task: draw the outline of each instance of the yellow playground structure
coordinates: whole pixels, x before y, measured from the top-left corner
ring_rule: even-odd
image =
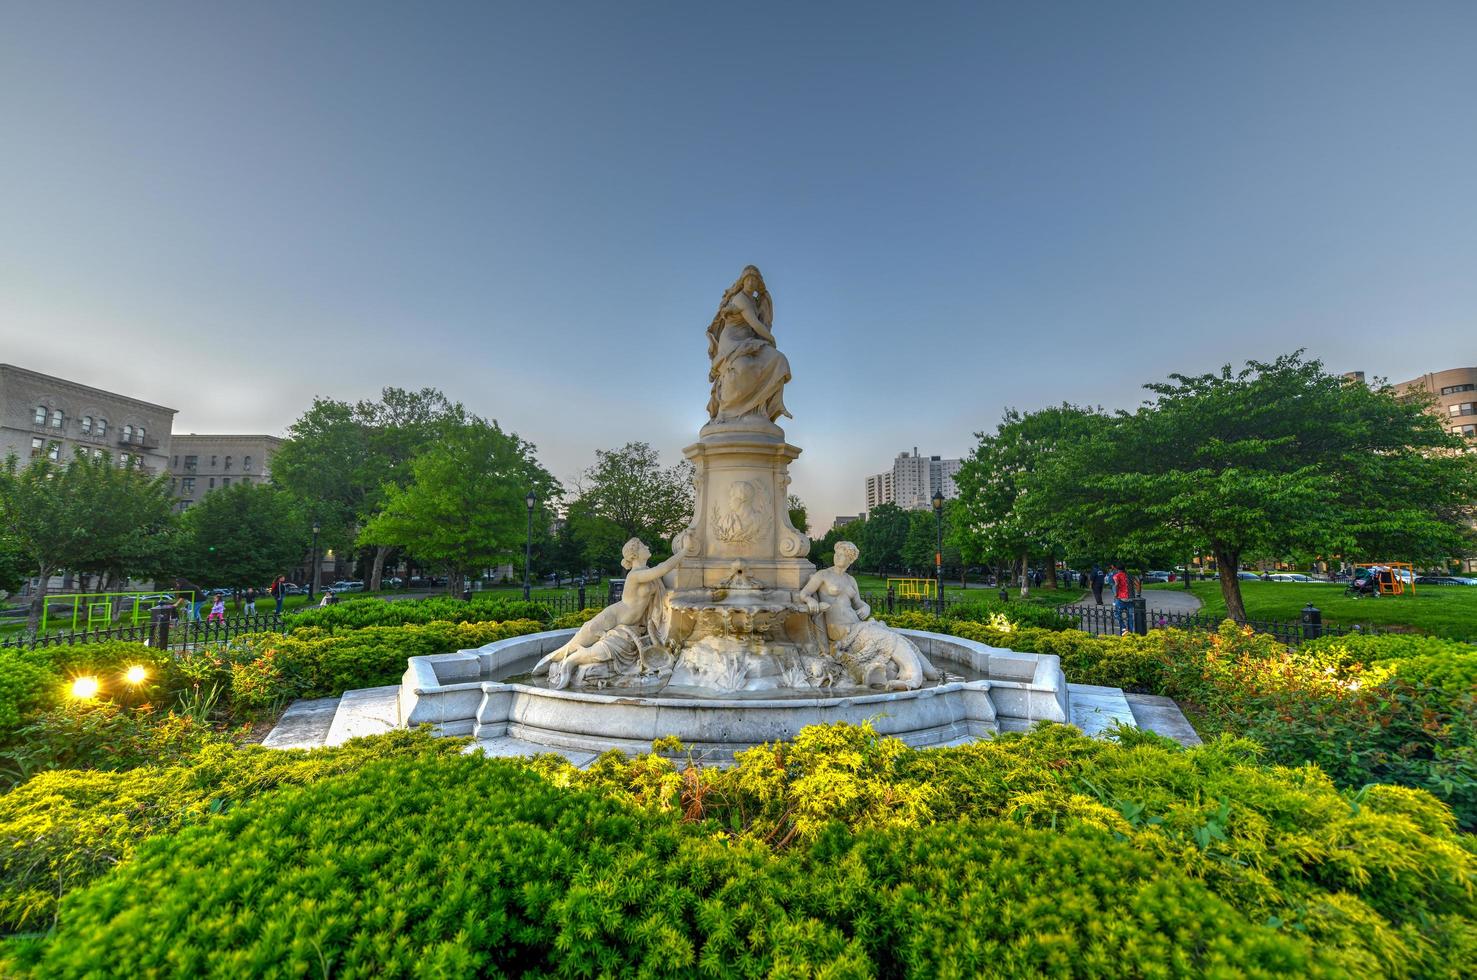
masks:
[[[936,597],[937,593],[937,580],[926,578],[888,578],[887,587],[890,591],[895,590],[896,598],[929,599]]]

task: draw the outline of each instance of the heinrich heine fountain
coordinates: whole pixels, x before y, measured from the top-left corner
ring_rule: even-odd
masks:
[[[580,628],[521,636],[454,653],[411,658],[394,704],[395,725],[429,724],[442,735],[474,735],[490,752],[649,750],[654,739],[675,735],[693,751],[719,759],[760,742],[788,739],[809,723],[870,721],[877,730],[915,745],[947,744],[1027,727],[1036,720],[1068,721],[1068,690],[1056,657],[1019,653],[947,635],[891,628],[874,617],[847,568],[859,557],[854,544],[838,543],[833,567],[817,570],[807,559],[811,542],[788,517],[789,465],[800,455],[775,420],[789,416],[783,398],[791,367],[775,341],[772,300],[759,270],[750,265],[724,293],[706,333],[711,387],[707,422],[684,454],[694,465],[695,507],[686,527],[672,539],[672,557],[653,566],[647,544],[633,538],[623,547],[624,594]]]

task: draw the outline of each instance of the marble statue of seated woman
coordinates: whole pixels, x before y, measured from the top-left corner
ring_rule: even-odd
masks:
[[[639,672],[639,655],[643,647],[665,641],[665,576],[679,567],[683,556],[675,555],[654,567],[646,566],[652,552],[638,538],[632,538],[622,548],[622,564],[627,570],[622,599],[594,616],[566,644],[541,659],[532,672],[536,676],[548,674],[550,688],[562,689],[575,680],[581,667],[611,662],[624,673]],[[626,650],[632,641],[635,645],[635,651]]]
[[[847,571],[860,552],[852,542],[842,541],[835,545],[833,567],[814,572],[800,594],[813,615],[823,617],[824,631],[836,659],[844,665],[854,681],[865,686],[886,688],[890,690],[910,690],[920,688],[925,680],[938,680],[940,674],[906,636],[871,618],[871,607],[861,599],[855,580]]]

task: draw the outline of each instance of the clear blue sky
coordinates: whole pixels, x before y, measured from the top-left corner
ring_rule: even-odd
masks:
[[[688,3],[6,3],[0,15],[0,359],[179,407],[176,431],[281,431],[317,394],[358,399],[386,385],[433,385],[535,442],[556,476],[574,476],[600,448],[645,438],[674,462],[705,418],[705,329],[723,289],[749,261],[763,268],[775,297],[777,338],[792,364],[790,439],[805,450],[793,484],[822,521],[861,508],[862,480],[903,448],[959,456],[1003,409],[1072,401],[1132,407],[1144,381],[1306,346],[1336,370],[1360,369],[1398,379],[1477,361],[1477,3],[692,4]]]

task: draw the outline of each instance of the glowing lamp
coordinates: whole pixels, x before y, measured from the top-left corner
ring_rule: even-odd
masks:
[[[83,676],[75,679],[72,684],[71,689],[72,696],[79,699],[91,699],[99,693],[99,683],[96,677],[88,676]]]
[[[141,665],[135,665],[128,668],[125,674],[125,679],[129,684],[134,685],[140,684],[146,679],[147,675],[146,668]]]

